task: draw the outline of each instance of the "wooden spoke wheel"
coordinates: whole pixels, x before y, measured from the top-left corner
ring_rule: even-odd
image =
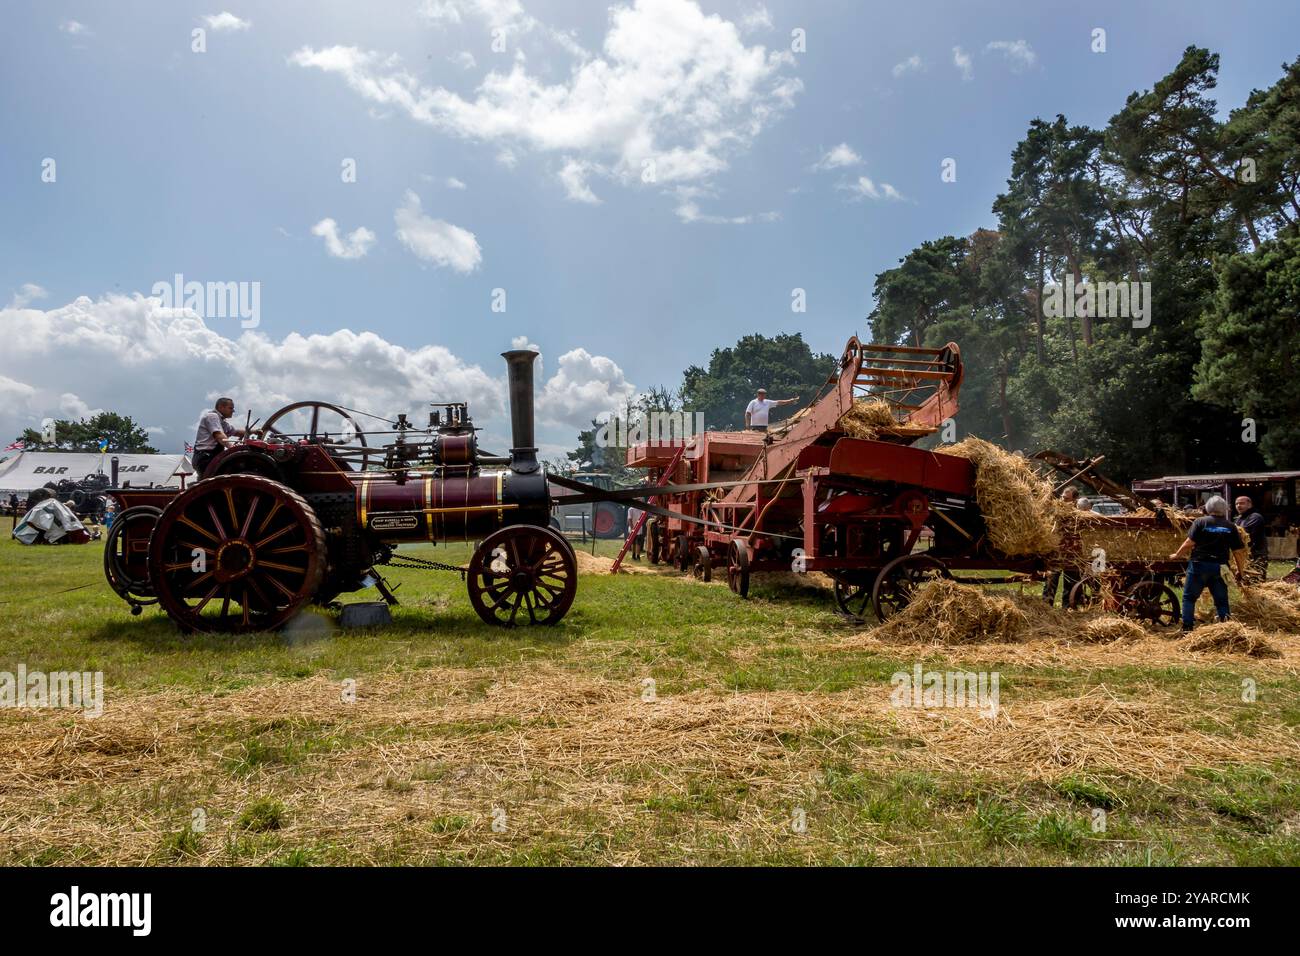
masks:
[[[697,579],[706,582],[712,581],[712,556],[707,546],[701,545],[695,549],[695,555],[691,570],[693,576]]]
[[[694,553],[689,543],[689,539],[684,535],[679,535],[676,539],[674,558],[675,567],[684,574],[690,571],[694,562]]]
[[[859,620],[865,619],[872,595],[872,578],[846,574],[834,576],[834,597],[837,605],[844,614]]]
[[[750,548],[745,541],[736,539],[731,542],[729,550],[728,579],[728,585],[730,589],[741,597],[746,598],[748,594],[750,578]]]
[[[305,500],[290,488],[262,476],[226,475],[203,480],[177,495],[159,516],[149,546],[150,584],[164,610],[184,629],[192,631],[245,633],[275,629],[296,615],[317,594],[326,570],[326,543],[318,518]]]
[[[1131,617],[1157,627],[1171,627],[1179,624],[1181,619],[1181,603],[1179,595],[1168,585],[1162,582],[1153,580],[1143,580],[1125,591],[1120,601],[1120,610],[1123,615]]]
[[[1103,603],[1102,585],[1100,579],[1090,576],[1078,581],[1071,589],[1066,599],[1066,607],[1070,610],[1086,610],[1098,607]]]
[[[117,515],[105,538],[104,561],[105,576],[112,589],[132,606],[132,614],[138,614],[140,607],[157,603],[157,597],[150,584],[148,557],[149,538],[163,509],[151,506],[138,505],[126,509]]]
[[[319,401],[304,401],[288,405],[274,412],[260,428],[268,440],[294,441],[304,439],[313,444],[321,444],[341,466],[348,470],[366,470],[372,463],[377,464],[383,461],[383,451],[368,449],[365,435],[349,412],[339,406]]]
[[[577,591],[576,557],[569,543],[552,529],[529,525],[513,525],[495,531],[482,541],[469,562],[467,583],[471,604],[483,621],[503,627],[557,624],[570,608]]]
[[[907,607],[917,589],[929,581],[939,579],[951,579],[952,575],[941,561],[926,554],[911,554],[898,557],[884,566],[876,577],[872,588],[871,599],[872,607],[878,619],[882,622]]]

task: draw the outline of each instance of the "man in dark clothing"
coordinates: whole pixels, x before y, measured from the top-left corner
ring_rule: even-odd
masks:
[[[1267,579],[1268,563],[1267,521],[1261,513],[1253,509],[1252,499],[1246,496],[1239,496],[1235,501],[1236,513],[1235,524],[1246,532],[1250,538],[1249,555],[1249,578],[1252,583],[1260,583]]]
[[[1232,563],[1239,580],[1246,574],[1246,548],[1234,524],[1228,520],[1228,507],[1225,499],[1214,495],[1204,504],[1205,515],[1195,520],[1189,529],[1187,537],[1170,559],[1179,560],[1190,555],[1186,573],[1182,602],[1182,630],[1191,631],[1195,624],[1195,605],[1202,592],[1208,587],[1211,593],[1219,622],[1228,620],[1230,612],[1228,590],[1221,573],[1222,565]]]

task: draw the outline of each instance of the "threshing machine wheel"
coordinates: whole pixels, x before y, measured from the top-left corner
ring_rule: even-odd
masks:
[[[951,579],[952,575],[942,561],[925,554],[911,554],[898,557],[883,567],[877,576],[872,589],[872,607],[879,621],[884,621],[905,608],[910,602],[915,591],[926,582],[938,579]]]
[[[680,572],[685,573],[690,571],[695,558],[694,552],[689,543],[689,539],[684,535],[680,535],[676,538],[674,558],[675,565]]]
[[[112,589],[132,606],[132,614],[139,613],[138,608],[156,603],[158,599],[150,584],[147,559],[147,541],[163,510],[154,506],[138,505],[123,510],[114,520],[105,537],[104,560],[105,576]],[[132,542],[144,544],[140,550],[130,550]]]
[[[529,625],[553,625],[563,618],[573,602],[577,588],[576,558],[570,544],[552,529],[529,525],[511,525],[497,530],[484,539],[471,557],[466,578],[470,600],[475,612],[487,623],[505,627]]]
[[[317,401],[304,401],[288,405],[274,412],[261,427],[266,436],[276,438],[304,437],[308,442],[322,444],[328,451],[331,445],[343,446],[330,455],[348,470],[366,470],[372,462],[377,464],[383,459],[382,451],[368,451],[365,435],[347,410],[329,403]],[[309,414],[310,425],[305,432],[284,431],[275,425],[290,415]],[[338,424],[337,429],[322,428],[321,417],[323,411],[339,418],[339,423],[328,419],[325,425]]]
[[[834,597],[838,607],[845,614],[858,619],[864,619],[871,600],[873,577],[868,576],[865,580],[857,576],[835,575],[834,580]]]
[[[746,598],[748,593],[750,574],[750,550],[747,542],[735,538],[731,543],[729,551],[728,580],[728,587],[742,598]]]
[[[695,555],[691,570],[694,577],[705,582],[711,581],[712,575],[712,556],[707,546],[701,545],[695,549]]]
[[[160,514],[149,547],[150,584],[164,610],[184,629],[203,632],[253,632],[274,629],[295,616],[317,593],[326,572],[326,540],[316,514],[300,495],[280,483],[255,475],[223,475],[201,481],[176,496]]]
[[[1160,581],[1146,579],[1125,590],[1120,599],[1120,610],[1123,615],[1134,618],[1155,626],[1168,627],[1178,624],[1181,616],[1180,597],[1170,586]]]
[[[1092,576],[1081,578],[1072,588],[1066,598],[1066,607],[1070,610],[1087,610],[1099,606],[1103,600],[1103,592],[1101,580]]]

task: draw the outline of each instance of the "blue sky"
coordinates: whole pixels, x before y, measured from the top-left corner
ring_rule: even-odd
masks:
[[[815,348],[838,353],[848,335],[862,332],[874,277],[923,240],[991,224],[990,204],[1009,173],[1009,154],[1033,117],[1064,113],[1072,122],[1103,125],[1131,91],[1148,88],[1194,43],[1222,54],[1219,101],[1229,109],[1275,79],[1300,45],[1300,10],[1294,3],[993,3],[707,2],[656,0],[610,4],[491,0],[415,0],[358,4],[204,2],[6,3],[0,29],[0,298],[2,437],[47,415],[111,407],[157,429],[158,445],[176,449],[207,400],[227,391],[263,416],[280,400],[325,397],[391,414],[434,398],[477,401],[491,438],[504,435],[498,353],[521,335],[544,352],[541,436],[551,452],[572,445],[577,422],[640,387],[678,383],[681,369],[750,332],[802,331]],[[179,272],[191,281],[260,282],[260,324],[251,333],[227,317],[175,324],[132,299]],[[808,312],[791,313],[791,289],[806,289]],[[941,182],[940,162],[957,159],[957,182]],[[1106,53],[1089,50],[1094,27],[1106,29]],[[341,162],[356,159],[357,182],[341,181]],[[206,53],[191,52],[193,29],[205,29]],[[506,312],[492,312],[493,289],[506,290]],[[41,181],[44,159],[56,160],[56,181]],[[806,50],[790,51],[793,29],[805,31]],[[954,60],[954,46],[970,58],[966,75]]]

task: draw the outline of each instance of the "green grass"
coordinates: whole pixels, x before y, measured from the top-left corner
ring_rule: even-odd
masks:
[[[1083,695],[1101,684],[1122,700],[1165,695],[1186,705],[1194,729],[1212,736],[1259,734],[1300,721],[1300,681],[1285,668],[1248,666],[1259,687],[1255,704],[1241,702],[1242,668],[1198,660],[1174,666],[1028,665],[984,647],[975,663],[958,648],[827,649],[862,630],[839,616],[826,594],[756,579],[746,602],[719,584],[684,583],[672,575],[582,576],[574,609],[555,629],[508,631],[488,628],[473,614],[458,575],[402,570],[389,575],[402,602],[389,629],[342,631],[321,611],[279,634],[182,636],[154,607],[135,618],[103,582],[99,545],[25,548],[5,539],[0,542],[0,670],[101,670],[105,675],[106,715],[116,702],[164,693],[181,708],[207,706],[206,717],[185,734],[185,752],[148,755],[148,727],[139,727],[140,766],[181,757],[193,773],[118,773],[106,780],[55,775],[55,786],[0,794],[2,817],[22,825],[0,844],[0,864],[104,863],[318,865],[363,863],[580,865],[619,862],[686,864],[1168,865],[1205,864],[1297,865],[1300,861],[1300,775],[1290,752],[1264,764],[1205,767],[1159,783],[1121,766],[1096,767],[1052,781],[989,779],[978,754],[941,772],[910,760],[928,744],[885,720],[836,721],[772,734],[785,762],[768,766],[762,780],[730,773],[725,763],[684,766],[649,755],[610,767],[594,762],[567,776],[527,762],[511,773],[484,761],[516,740],[564,726],[564,716],[546,708],[366,726],[304,707],[303,713],[224,711],[221,702],[252,690],[355,680],[363,695],[408,682],[423,689],[402,703],[420,715],[438,715],[448,702],[487,701],[498,681],[559,672],[624,688],[634,701],[649,677],[661,702],[692,695],[804,694],[812,708],[823,695],[878,695],[896,672],[913,666],[999,670],[1003,705]],[[421,546],[402,551],[463,564],[469,549]],[[85,839],[70,838],[39,821],[58,819],[85,826]],[[456,687],[418,684],[420,675],[460,674]],[[196,806],[208,812],[205,833],[190,826]],[[492,829],[497,806],[510,811],[505,830]],[[0,712],[0,732],[28,716]],[[59,714],[50,726],[70,728],[81,718]],[[1104,832],[1091,825],[1096,810],[1105,811]]]

